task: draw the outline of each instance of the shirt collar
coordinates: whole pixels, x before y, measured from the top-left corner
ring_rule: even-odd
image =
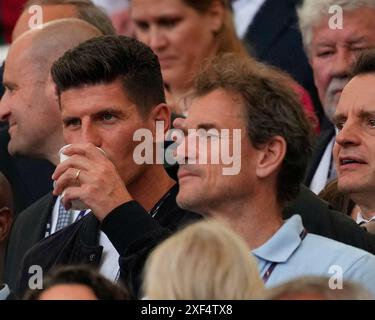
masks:
[[[291,218],[287,219],[278,231],[266,242],[261,246],[251,252],[258,258],[267,261],[279,263],[286,262],[293,253],[299,246],[302,241],[300,235],[304,228],[302,224],[302,218],[298,215],[293,215]]]
[[[375,216],[374,216],[369,220],[365,219],[362,215],[361,212],[358,212],[356,220],[357,225],[358,224],[367,223],[371,221],[374,221],[375,220]]]
[[[8,297],[10,293],[9,287],[5,284],[4,283],[1,287],[0,285],[0,300],[6,300]]]

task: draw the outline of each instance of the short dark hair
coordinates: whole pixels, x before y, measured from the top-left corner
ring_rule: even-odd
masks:
[[[78,18],[85,21],[99,29],[103,35],[115,35],[115,30],[110,19],[103,9],[97,6],[90,0],[28,0],[25,5],[25,9],[33,5],[72,5],[76,7],[78,15]]]
[[[88,286],[99,300],[123,300],[130,299],[129,293],[123,287],[112,282],[103,277],[97,270],[87,265],[71,265],[67,266],[59,266],[52,270],[43,280],[43,289],[39,290],[29,290],[23,299],[32,300],[37,300],[44,291],[54,286],[64,284],[78,284]]]
[[[59,97],[63,91],[73,88],[77,88],[87,85],[94,85],[103,83],[107,84],[119,79],[121,79],[126,96],[137,105],[141,114],[144,115],[148,114],[154,106],[165,102],[164,89],[160,66],[157,56],[153,53],[151,49],[144,44],[134,39],[124,36],[103,36],[91,39],[68,51],[53,64],[51,71],[52,77],[57,87]]]
[[[305,172],[307,162],[311,154],[312,129],[308,121],[303,108],[299,102],[297,95],[293,90],[290,77],[269,66],[246,59],[241,59],[239,55],[230,53],[217,56],[207,63],[196,79],[194,87],[194,95],[201,96],[220,88],[239,94],[242,98],[244,104],[245,120],[250,141],[255,148],[259,148],[276,136],[282,136],[287,142],[287,151],[278,175],[277,188],[277,196],[279,201],[283,203],[296,197]]]
[[[359,54],[352,66],[349,74],[351,78],[357,76],[366,74],[373,73],[375,74],[375,49],[368,49]]]

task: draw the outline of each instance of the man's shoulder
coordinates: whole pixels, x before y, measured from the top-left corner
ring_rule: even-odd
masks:
[[[366,261],[372,264],[375,268],[375,256],[370,253],[366,251],[343,243],[338,241],[334,240],[321,236],[309,233],[306,238],[301,247],[302,250],[310,251],[308,254],[316,255],[319,259],[320,263],[330,263],[341,264],[342,267],[349,268],[354,264],[360,261]]]

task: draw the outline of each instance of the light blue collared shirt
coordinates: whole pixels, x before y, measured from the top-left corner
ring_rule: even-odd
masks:
[[[375,296],[375,256],[365,251],[330,239],[320,236],[308,233],[303,240],[299,237],[304,228],[302,224],[302,218],[298,215],[294,215],[283,223],[283,225],[266,243],[251,252],[258,259],[258,267],[262,277],[274,261],[277,264],[266,284],[266,287],[273,287],[282,283],[301,276],[323,276],[329,278],[333,276],[337,277],[337,267],[330,269],[331,267],[336,266],[340,267],[343,272],[343,286],[346,280],[360,284],[366,288]]]

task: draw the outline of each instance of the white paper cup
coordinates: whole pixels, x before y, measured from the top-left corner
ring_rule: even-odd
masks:
[[[74,210],[84,210],[88,209],[86,204],[82,201],[80,199],[76,199],[71,201],[71,209]],[[63,153],[64,149],[65,149],[71,145],[72,144],[67,144],[69,145],[64,145],[59,151],[59,153],[60,163],[68,159],[70,156],[67,155]],[[95,148],[99,149],[106,157],[106,154],[104,150],[98,147]],[[64,197],[65,191],[66,190],[64,190],[61,195],[62,199]],[[77,185],[79,186],[79,181],[77,181]]]

